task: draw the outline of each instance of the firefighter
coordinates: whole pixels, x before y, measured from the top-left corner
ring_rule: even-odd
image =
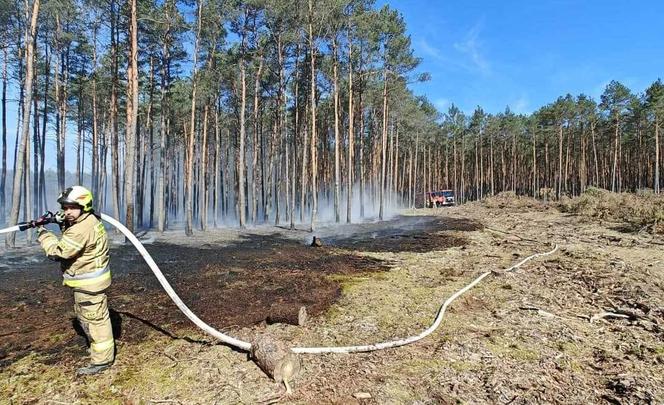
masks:
[[[111,285],[111,275],[109,267],[108,241],[104,225],[95,214],[92,207],[93,197],[89,190],[81,186],[73,186],[62,192],[57,201],[62,207],[59,220],[62,235],[60,239],[42,226],[38,227],[38,240],[49,258],[60,262],[64,285],[72,288],[74,297],[74,309],[81,326],[86,333],[90,346],[90,364],[77,370],[77,375],[89,375],[96,374],[110,367],[114,363],[115,347],[105,290]]]

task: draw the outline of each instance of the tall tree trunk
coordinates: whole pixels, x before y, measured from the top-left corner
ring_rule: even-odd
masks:
[[[259,126],[259,115],[260,93],[260,83],[264,61],[262,55],[259,55],[259,62],[255,77],[254,86],[253,124],[252,151],[252,175],[250,179],[251,199],[251,220],[254,225],[257,221],[257,209],[258,203],[256,182],[258,182],[258,162]]]
[[[128,229],[133,232],[134,228],[134,207],[135,183],[135,168],[137,136],[138,104],[138,44],[137,39],[138,35],[137,20],[137,0],[131,0],[130,7],[130,40],[128,76],[128,88],[127,111],[125,169],[125,192],[126,212],[125,223]]]
[[[311,233],[315,230],[315,223],[317,216],[318,193],[317,184],[317,143],[316,120],[316,92],[315,49],[315,42],[313,34],[313,0],[308,0],[309,16],[309,20],[308,24],[309,32],[310,70],[310,90],[311,130],[311,162],[312,206],[310,228]]]
[[[388,81],[387,72],[387,67],[385,67],[383,74],[383,107],[381,147],[381,167],[379,195],[379,219],[384,220],[384,201],[386,169],[386,160],[387,138],[388,107],[387,92],[387,85]]]
[[[22,187],[23,197],[25,204],[25,208],[23,212],[23,221],[29,221],[32,213],[31,211],[32,203],[30,185],[30,142],[28,138],[25,143],[25,148],[24,155],[25,153],[24,165],[23,182]],[[32,243],[32,236],[33,230],[29,228],[26,233],[26,238],[27,244],[29,247]]]
[[[660,155],[659,150],[660,152],[659,141],[659,118],[656,114],[655,119],[655,155],[654,178],[654,192],[658,195],[660,192]]]
[[[193,221],[193,173],[194,151],[195,129],[195,121],[197,89],[197,75],[198,71],[197,62],[200,40],[202,12],[202,0],[198,0],[197,26],[198,26],[196,35],[194,53],[192,75],[192,89],[191,102],[190,125],[190,130],[188,139],[187,154],[187,163],[185,171],[185,213],[186,217],[185,226],[185,233],[188,237],[193,235],[192,225]]]
[[[450,187],[449,172],[449,154],[450,156],[449,145],[450,141],[448,137],[445,140],[445,161],[444,166],[445,164],[444,171],[444,186],[447,190],[454,187]]]
[[[612,172],[611,191],[616,193],[617,187],[618,166],[619,146],[619,119],[617,116],[615,119],[615,127],[614,148],[613,165]]]
[[[299,86],[300,82],[300,42],[296,45],[295,68],[294,108],[295,132],[296,139],[303,144],[300,149],[302,154],[300,161],[301,165],[300,192],[300,201],[299,210],[300,222],[304,222],[306,186],[306,178],[307,156],[308,151],[307,146],[308,133],[305,126],[302,136],[300,135],[301,131],[300,120]],[[307,110],[305,101],[305,116]],[[292,176],[296,176],[295,170]]]
[[[466,198],[465,195],[465,137],[463,131],[461,133],[461,149],[459,153],[460,159],[460,199],[460,203],[464,203]]]
[[[32,217],[36,217],[34,207],[30,181],[31,179],[30,150],[30,141],[28,138],[25,143],[25,155],[24,164],[23,187],[25,199],[24,220],[29,221]],[[32,244],[33,230],[28,228],[27,235],[27,244],[28,246]],[[37,121],[33,124],[36,131],[38,131],[38,114],[35,107],[35,118]],[[36,68],[33,74],[33,82],[36,75]],[[34,41],[33,54],[36,47],[36,41]],[[36,38],[36,33],[32,36]],[[34,95],[34,88],[33,93]]]
[[[387,182],[386,187],[386,206],[391,206],[392,187],[392,183],[394,176],[393,166],[394,162],[394,124],[393,120],[389,119],[390,110],[388,105],[388,138],[389,140],[388,165],[386,177]]]
[[[559,200],[562,193],[562,189],[563,175],[562,177],[563,169],[562,171],[563,163],[563,127],[562,123],[558,125],[558,141],[559,146],[558,161],[558,171],[556,189],[556,196]]]
[[[490,155],[489,164],[491,187],[491,195],[495,195],[495,179],[494,146],[493,148],[494,143],[493,140],[494,136],[490,131]]]
[[[98,27],[95,21],[93,28],[93,45],[92,49],[93,53],[92,80],[92,138],[91,161],[92,166],[91,173],[92,192],[96,199],[99,194],[99,155],[98,150],[99,146],[98,123],[97,88],[97,31]]]
[[[287,215],[290,222],[290,230],[294,229],[295,177],[296,169],[295,158],[290,156],[295,154],[295,134],[291,135],[293,142],[289,142],[286,126],[287,126],[286,95],[285,70],[283,51],[282,38],[280,34],[277,37],[278,58],[279,68],[279,80],[280,106],[279,111],[281,123],[280,128],[285,147],[285,175],[284,179],[286,184]],[[291,176],[290,161],[293,160],[292,171],[292,178]],[[294,132],[297,133],[297,127]],[[297,105],[294,107],[297,109]]]
[[[289,216],[290,204],[289,164],[289,146],[287,138],[286,123],[286,94],[285,71],[282,40],[281,35],[277,35],[277,53],[279,69],[279,90],[277,114],[278,114],[279,138],[282,145],[280,155],[285,152],[285,161],[282,157],[279,160],[280,171],[278,172],[280,177],[283,171],[280,167],[285,163],[285,168],[284,181],[278,181],[278,184],[285,188],[285,194],[287,206],[286,212],[286,216]],[[280,219],[279,214],[279,194],[277,191],[276,196],[276,204],[277,210],[275,220],[275,224],[279,224]]]
[[[243,30],[242,49],[243,54],[240,63],[240,79],[241,89],[240,100],[239,137],[239,147],[237,153],[237,205],[239,225],[241,228],[245,228],[245,213],[246,209],[245,204],[245,150],[246,128],[246,63],[244,59],[245,47],[246,26]]]
[[[215,116],[214,118],[215,128],[215,151],[214,174],[214,184],[213,207],[213,224],[216,229],[217,226],[217,222],[219,218],[219,208],[220,186],[221,149],[220,140],[219,113],[220,107],[217,105],[214,112]]]
[[[15,47],[17,51],[18,66],[17,71],[18,77],[19,97],[17,108],[16,129],[15,136],[12,174],[13,172],[12,183],[13,183],[16,172],[18,149],[20,143],[21,127],[23,112],[25,93],[25,73],[24,68],[25,56],[24,41],[26,35],[22,35],[19,33],[27,33],[26,23],[28,19],[17,18],[17,24],[16,35],[17,39]],[[15,5],[17,13],[21,3],[17,1]],[[28,5],[25,5],[26,14],[28,11]]]
[[[34,39],[36,31],[40,0],[34,0],[32,7],[32,15],[29,14],[28,4],[26,0],[25,6],[26,19],[31,21],[29,29],[26,27],[25,37],[26,51],[26,77],[24,86],[25,96],[23,101],[22,134],[16,164],[16,172],[14,177],[12,194],[12,206],[10,216],[10,223],[15,224],[19,221],[21,182],[23,174],[24,161],[26,157],[26,151],[29,134],[30,109],[32,101],[33,81]],[[7,234],[6,239],[6,243],[8,247],[15,247],[15,231]],[[25,212],[29,212],[29,207],[26,206]]]
[[[517,144],[516,140],[517,138],[517,133],[515,130],[512,136],[512,154],[511,158],[512,164],[512,190],[516,195],[517,187],[517,150],[516,152]]]
[[[294,110],[295,118],[294,129],[291,135],[292,155],[291,159],[292,163],[291,180],[290,178],[291,186],[290,218],[290,229],[294,231],[295,227],[296,186],[297,170],[297,157],[298,149],[297,144],[299,137],[299,130],[300,132],[298,110],[299,107],[297,99],[295,97],[294,106]]]
[[[100,157],[99,168],[99,195],[97,198],[98,206],[102,211],[106,211],[107,204],[106,200],[108,192],[107,187],[107,176],[106,167],[108,147],[110,143],[110,135],[111,131],[106,119],[107,110],[102,115],[101,122],[104,123],[102,126],[100,141],[100,149],[99,153]]]
[[[83,180],[82,175],[84,164],[84,150],[83,127],[84,105],[82,94],[82,86],[78,86],[78,90],[77,117],[76,122],[77,126],[76,155],[76,168],[77,184],[83,185]],[[85,73],[81,71],[79,74],[81,77],[85,77]]]
[[[271,122],[272,126],[271,135],[270,135],[267,159],[263,159],[266,161],[267,169],[266,192],[265,199],[264,218],[264,222],[267,222],[272,211],[272,203],[273,193],[279,197],[274,186],[275,180],[275,172],[274,168],[275,164],[274,157],[276,146],[278,127],[277,118],[275,113],[275,118]]]
[[[58,183],[59,189],[64,190],[65,186],[65,151],[67,115],[67,105],[68,97],[67,93],[68,71],[65,55],[68,52],[62,49],[61,41],[63,34],[59,14],[56,13],[56,40],[58,44],[58,54],[60,58],[60,65],[56,64],[55,78],[56,80],[56,93],[55,91],[57,110],[57,122],[56,126],[57,130],[56,138]]]
[[[574,141],[573,137],[573,133],[572,129],[568,127],[567,143],[565,147],[566,151],[565,162],[565,169],[562,183],[563,185],[563,191],[567,194],[570,190],[570,180],[569,175],[571,163],[570,158],[570,150],[573,146]]]
[[[350,36],[350,31],[349,29],[348,52],[348,132],[347,170],[347,214],[346,223],[352,223],[352,217],[353,180],[354,165],[354,110],[353,99],[354,95],[353,90],[353,76],[352,53],[352,39]]]
[[[594,179],[593,183],[595,186],[599,186],[600,179],[599,176],[599,163],[595,133],[595,123],[591,121],[591,134],[593,150],[594,160]]]
[[[507,140],[503,138],[503,142],[501,146],[501,178],[502,182],[501,187],[501,191],[506,191],[507,189],[507,167],[505,157],[505,152],[507,148]]]
[[[414,195],[413,188],[413,151],[411,146],[408,150],[409,157],[408,160],[408,208],[413,208],[413,199]]]
[[[480,141],[481,129],[480,130],[475,138],[474,153],[474,183],[475,188],[474,192],[474,196],[476,199],[480,199],[480,182],[479,159],[480,161],[479,152],[479,145]]]
[[[544,166],[544,182],[545,188],[549,188],[550,184],[551,174],[549,156],[549,147],[548,141],[546,137],[544,137],[545,141],[544,150],[545,163]],[[553,186],[555,187],[555,183]]]
[[[170,42],[170,26],[165,34],[162,47],[160,103],[161,103],[160,124],[160,142],[158,163],[159,167],[158,189],[157,193],[158,231],[162,232],[165,230],[167,213],[167,207],[165,203],[166,189],[166,166],[167,126],[166,118],[168,109],[167,98],[167,87],[169,84],[168,71],[167,67],[170,62],[169,44]]]
[[[7,116],[6,112],[7,106],[7,83],[8,77],[7,73],[8,57],[8,50],[6,46],[3,50],[3,60],[2,83],[2,168],[0,174],[0,224],[5,224],[6,222],[5,214],[6,206],[6,191],[7,157]]]
[[[393,168],[392,173],[393,171],[393,183],[392,190],[395,201],[398,195],[400,188],[399,189],[398,178],[399,178],[398,174],[399,156],[399,130],[400,128],[397,122],[395,125],[395,147]]]
[[[154,66],[153,55],[150,58],[150,73],[149,96],[149,100],[147,118],[147,123],[149,134],[149,142],[146,144],[150,147],[144,148],[146,157],[149,155],[150,179],[150,196],[149,219],[149,226],[152,230],[154,223],[155,193],[156,192],[155,175],[156,169],[154,147],[154,90],[155,86],[154,79]],[[143,210],[141,208],[139,214],[142,219]],[[147,163],[143,168],[144,174],[146,169]],[[142,184],[146,184],[144,180]]]
[[[33,123],[33,168],[32,199],[31,203],[26,203],[26,206],[32,208],[32,217],[36,218],[43,212],[39,206],[39,200],[38,196],[39,186],[39,159],[41,142],[40,140],[39,119],[38,96],[33,98],[33,106],[34,110],[33,117],[34,118]],[[33,80],[34,86],[33,93],[38,95],[38,68],[34,66]],[[37,38],[38,34],[36,34],[34,38],[34,52],[38,54],[38,45]],[[27,173],[29,171],[29,156],[26,160]]]
[[[207,135],[208,127],[209,103],[206,103],[204,108],[203,121],[203,129],[202,140],[200,148],[201,161],[199,171],[199,182],[200,186],[199,197],[199,207],[200,231],[207,231],[208,192],[207,171],[207,162],[208,148],[207,150],[208,139]]]
[[[335,222],[340,223],[340,184],[341,180],[340,163],[340,150],[339,105],[338,63],[337,50],[337,42],[336,37],[332,39],[333,69],[333,92],[334,114],[334,125],[335,147],[334,157],[335,161],[334,166],[334,204]]]
[[[586,132],[586,128],[583,123],[582,126],[580,141],[580,155],[579,170],[580,192],[582,193],[586,190],[587,186],[587,182],[588,174],[586,150],[587,148]]]
[[[365,119],[363,101],[362,97],[362,93],[360,90],[359,99],[359,117],[360,121],[359,136],[360,140],[359,151],[360,186],[359,190],[360,196],[360,217],[362,220],[365,216],[364,198],[365,190],[365,159],[364,157]]]
[[[453,160],[452,164],[453,166],[453,189],[456,197],[454,198],[458,199],[460,195],[459,192],[458,184],[457,167],[457,162],[458,158],[457,153],[457,149],[456,134],[454,134],[452,139],[453,143]]]
[[[115,8],[115,0],[111,0],[110,6],[111,8],[111,48],[112,70],[110,108],[110,121],[109,125],[111,133],[111,193],[114,216],[116,218],[120,218],[120,191],[119,149],[118,110],[118,50],[118,40],[119,32],[116,9]]]
[[[480,166],[479,173],[480,178],[479,195],[479,199],[482,199],[484,197],[485,189],[485,182],[486,176],[485,178],[484,163],[484,152],[482,136],[484,129],[483,123],[480,128],[479,161]]]
[[[537,183],[537,165],[536,142],[536,129],[537,128],[533,127],[532,134],[532,178],[532,193],[534,199],[538,196]]]
[[[411,209],[414,209],[416,204],[417,194],[417,176],[419,148],[419,129],[416,133],[415,148],[415,159],[413,173],[414,171],[413,184],[413,199]]]

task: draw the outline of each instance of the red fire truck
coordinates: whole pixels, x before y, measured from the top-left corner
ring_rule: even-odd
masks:
[[[439,190],[441,191],[426,192],[425,204],[427,208],[449,206],[455,205],[455,199],[453,190]]]

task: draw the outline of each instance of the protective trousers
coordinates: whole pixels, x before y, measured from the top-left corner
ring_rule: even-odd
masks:
[[[90,342],[90,350],[91,364],[96,365],[110,363],[114,361],[114,341],[111,323],[107,303],[107,299],[106,294],[102,292],[92,294],[74,290],[75,312],[82,327],[86,333]]]

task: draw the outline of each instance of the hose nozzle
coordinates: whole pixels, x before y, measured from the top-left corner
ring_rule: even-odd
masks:
[[[31,228],[35,227],[34,222],[35,221],[31,221],[27,222],[22,222],[17,224],[19,232],[20,231],[24,231]]]

